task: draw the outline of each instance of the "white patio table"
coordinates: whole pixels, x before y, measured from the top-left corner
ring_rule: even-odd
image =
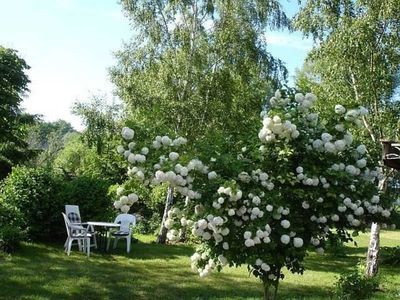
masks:
[[[85,222],[85,223],[94,227],[101,228],[99,231],[100,235],[99,237],[100,237],[99,249],[103,251],[104,252],[106,252],[107,239],[109,236],[110,229],[115,228],[120,228],[120,224],[108,222],[88,221],[90,222]]]

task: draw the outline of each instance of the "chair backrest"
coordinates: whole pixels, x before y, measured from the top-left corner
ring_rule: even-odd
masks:
[[[62,213],[64,220],[67,232],[68,237],[71,237],[72,234],[70,226],[71,226],[70,222],[66,214],[64,213]]]
[[[79,206],[75,205],[65,205],[65,212],[68,218],[71,223],[81,223],[81,218],[79,208]]]
[[[136,224],[136,218],[134,215],[128,214],[120,214],[116,217],[115,222],[120,224],[120,230],[122,231],[131,232],[131,226],[135,226]]]

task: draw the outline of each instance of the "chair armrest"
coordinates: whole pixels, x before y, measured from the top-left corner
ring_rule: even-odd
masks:
[[[87,229],[80,225],[75,224],[71,224],[70,227],[72,230],[82,230],[86,232],[87,232]]]

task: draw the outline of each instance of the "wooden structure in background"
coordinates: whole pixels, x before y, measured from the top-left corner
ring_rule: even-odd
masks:
[[[383,161],[384,165],[394,169],[399,170],[400,168],[400,142],[386,141],[382,141],[383,147]]]

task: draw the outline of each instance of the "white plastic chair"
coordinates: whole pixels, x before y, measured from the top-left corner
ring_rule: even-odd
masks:
[[[111,232],[111,235],[108,240],[107,243],[107,251],[108,251],[110,243],[111,236],[114,238],[114,249],[116,248],[118,240],[121,239],[126,239],[127,245],[127,253],[131,252],[130,251],[131,245],[132,227],[136,226],[136,218],[134,215],[128,214],[121,214],[116,217],[116,218],[114,222],[120,224],[120,227],[118,231]]]
[[[90,247],[95,247],[97,250],[97,245],[96,234],[93,227],[82,222],[79,209],[79,206],[75,205],[65,205],[65,211],[66,215],[71,223],[74,225],[78,226],[85,227],[87,232],[91,234],[93,238],[93,243],[90,244]],[[66,247],[67,242],[66,240],[64,247]]]
[[[67,244],[65,248],[65,253],[66,251],[69,256],[71,251],[72,243],[75,240],[79,241],[78,242],[79,248],[81,248],[80,243],[83,242],[83,249],[86,250],[88,258],[90,255],[90,240],[92,236],[91,234],[87,232],[87,229],[86,229],[81,226],[72,224],[69,220],[66,214],[62,213],[64,219],[67,232],[67,240],[66,242]]]

